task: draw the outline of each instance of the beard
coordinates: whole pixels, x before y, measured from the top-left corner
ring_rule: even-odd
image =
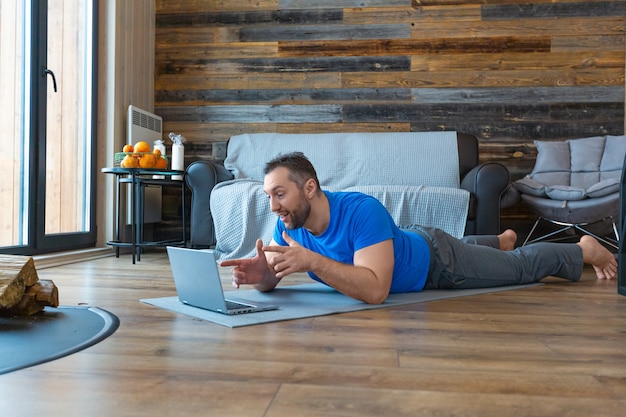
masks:
[[[283,222],[286,228],[290,230],[297,229],[303,227],[310,214],[311,209],[311,205],[302,193],[299,205],[292,211],[288,212],[292,222],[288,223]]]

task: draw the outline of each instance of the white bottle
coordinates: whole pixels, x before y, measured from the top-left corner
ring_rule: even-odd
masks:
[[[172,155],[171,170],[177,170],[184,171],[184,145],[181,143],[177,143],[175,142],[172,146]],[[174,180],[182,180],[182,175],[173,175],[172,178]]]

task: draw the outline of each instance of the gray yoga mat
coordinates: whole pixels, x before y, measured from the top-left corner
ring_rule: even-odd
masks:
[[[278,287],[272,292],[262,293],[252,289],[229,292],[225,294],[252,301],[276,304],[281,307],[277,310],[236,315],[225,315],[182,304],[176,296],[159,298],[141,299],[141,302],[171,311],[232,328],[288,320],[348,312],[397,306],[409,304],[496,292],[530,287],[542,284],[535,284],[478,289],[460,290],[430,290],[419,292],[396,294],[391,294],[383,304],[377,305],[366,304],[348,297],[320,283]]]
[[[0,374],[6,373],[25,368],[63,357],[87,348],[103,340],[115,332],[119,325],[119,319],[111,313],[96,307],[82,306],[61,306],[57,308],[47,307],[41,313],[25,317],[0,317]]]

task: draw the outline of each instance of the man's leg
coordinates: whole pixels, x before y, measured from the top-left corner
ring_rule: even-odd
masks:
[[[583,253],[581,247],[576,244],[550,243],[538,243],[521,247],[511,251],[502,251],[489,246],[470,244],[455,238],[438,229],[428,229],[424,231],[430,237],[435,264],[426,288],[478,288],[525,284],[539,281],[548,276],[555,276],[574,281],[580,279],[583,267]]]
[[[496,236],[492,235],[474,235],[464,236],[461,240],[466,243],[491,247],[500,249],[501,250],[513,250],[517,241],[517,233],[511,229],[507,229],[502,233]]]

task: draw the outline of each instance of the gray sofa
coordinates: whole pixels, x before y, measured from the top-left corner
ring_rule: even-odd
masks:
[[[315,165],[323,189],[334,191],[360,191],[374,196],[382,202],[400,227],[407,227],[412,224],[439,227],[456,236],[472,234],[496,234],[500,232],[500,197],[509,184],[509,172],[503,165],[493,162],[479,164],[477,138],[471,135],[453,132],[396,132],[382,133],[277,134],[269,133],[239,135],[229,138],[224,166],[212,161],[198,161],[189,165],[186,171],[186,181],[192,193],[191,210],[191,246],[197,248],[215,247],[221,259],[252,255],[254,251],[254,242],[258,237],[268,242],[277,217],[271,212],[262,188],[264,164],[277,155],[292,151],[302,151]]]

